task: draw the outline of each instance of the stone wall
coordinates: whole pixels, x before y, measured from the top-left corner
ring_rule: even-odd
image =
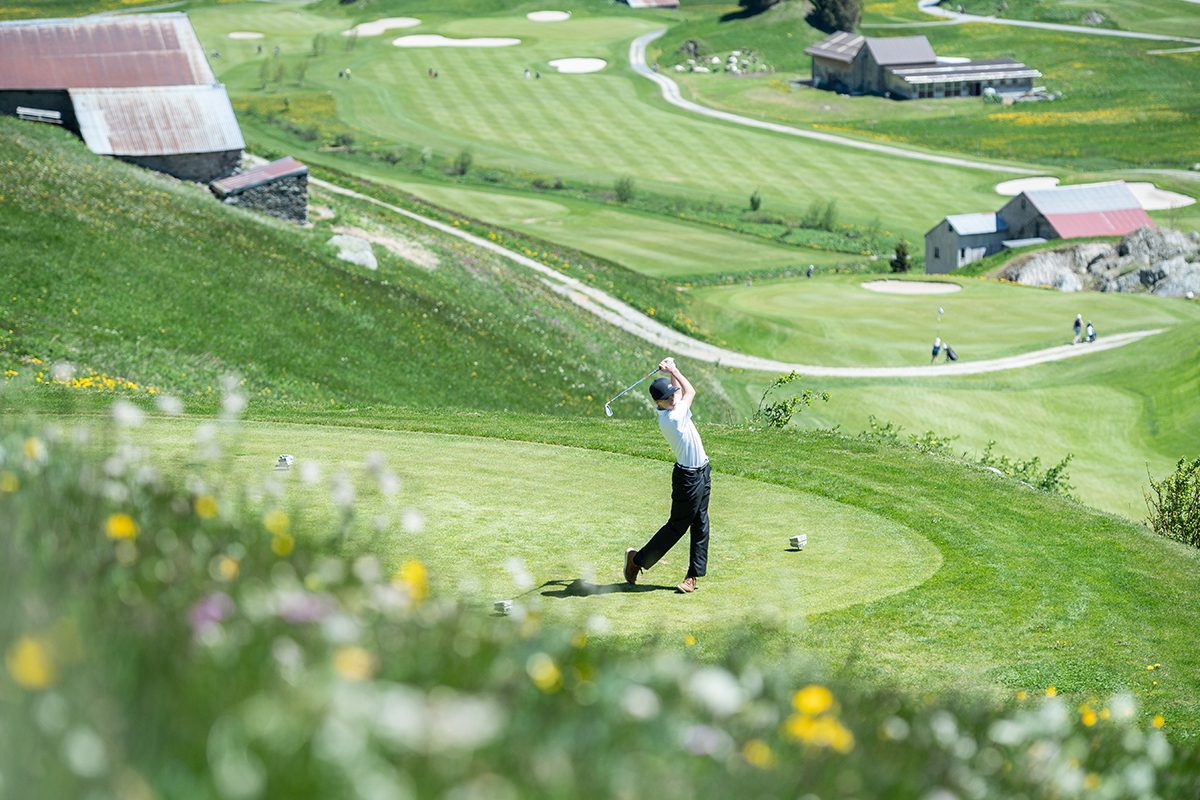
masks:
[[[225,197],[222,202],[265,213],[286,220],[303,224],[308,222],[307,208],[308,204],[307,183],[307,174],[281,178]]]
[[[182,180],[206,183],[234,174],[241,162],[242,150],[232,150],[231,151],[155,156],[118,156],[122,160],[142,167],[171,175]]]

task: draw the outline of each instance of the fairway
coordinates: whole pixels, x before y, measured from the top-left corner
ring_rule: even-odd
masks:
[[[926,295],[883,294],[861,288],[862,276],[819,275],[813,279],[794,279],[695,289],[695,319],[724,340],[726,347],[766,357],[832,366],[892,366],[928,363],[935,336],[951,344],[962,359],[981,360],[1070,343],[1076,313],[1093,321],[1101,335],[1105,335],[1200,320],[1200,309],[1195,304],[1150,296],[1107,293],[1068,293],[967,278],[950,279],[963,290],[952,294]],[[945,311],[939,323],[938,307]]]
[[[673,591],[687,569],[687,544],[684,540],[633,588],[623,583],[621,568],[625,547],[640,547],[666,518],[670,505],[670,463],[576,448],[446,435],[247,422],[232,445],[228,474],[249,485],[270,475],[284,480],[294,516],[329,523],[337,514],[327,492],[303,487],[299,475],[303,462],[314,462],[326,478],[342,470],[356,480],[361,492],[358,509],[365,523],[376,515],[393,513],[387,530],[355,533],[350,546],[379,555],[393,568],[414,557],[427,564],[438,592],[488,606],[495,600],[514,599],[537,605],[550,617],[582,622],[595,613],[609,618],[616,632],[641,635],[664,629],[692,632],[770,618],[792,626],[813,615],[872,601],[919,585],[941,565],[941,553],[925,537],[871,512],[793,489],[714,472],[709,573],[694,596],[683,598]],[[395,507],[369,487],[363,464],[371,452],[380,453],[400,476],[399,507],[417,509],[426,519],[424,530],[405,532],[395,522]],[[190,450],[197,421],[156,420],[135,433],[160,458],[180,466]],[[530,574],[531,586],[517,583],[505,564],[516,558]],[[297,466],[288,473],[271,472],[281,451],[296,456]],[[810,545],[802,552],[788,551],[788,536],[808,532]]]
[[[459,37],[513,37],[521,39],[519,47],[395,49],[387,36],[359,40],[350,53],[339,43],[330,43],[324,55],[305,59],[305,90],[335,92],[338,116],[360,141],[428,146],[447,154],[471,148],[478,163],[608,184],[626,174],[653,191],[741,200],[757,188],[777,211],[803,211],[814,201],[836,200],[844,220],[865,224],[875,218],[887,218],[889,228],[916,241],[930,223],[954,208],[989,207],[997,173],[909,161],[899,164],[891,157],[699,119],[670,109],[655,96],[650,85],[627,68],[629,41],[660,26],[637,17],[581,17],[553,25],[531,22],[522,16],[429,21],[410,31]],[[202,41],[225,48],[215,68],[234,96],[263,94],[260,69],[270,50],[258,57],[254,42],[228,40],[227,33],[237,30],[264,30],[267,49],[281,41],[287,53],[306,54],[318,29],[332,37],[349,22],[300,9],[274,16],[257,6],[225,5],[194,11],[192,18]],[[611,65],[599,74],[557,75],[547,62],[565,56],[605,57]],[[340,82],[336,73],[349,65],[355,79]],[[541,70],[541,80],[523,79],[525,68]]]
[[[535,235],[617,263],[648,276],[675,279],[716,274],[805,268],[808,264],[831,267],[862,261],[864,256],[775,245],[766,240],[699,225],[582,202],[411,182],[394,182],[397,187],[409,193],[492,224]]]

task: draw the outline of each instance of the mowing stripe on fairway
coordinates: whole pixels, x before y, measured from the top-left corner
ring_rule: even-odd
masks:
[[[923,153],[885,145],[876,144],[765,121],[727,112],[715,110],[683,98],[678,85],[670,78],[647,67],[645,60],[646,46],[666,34],[667,28],[640,36],[631,43],[629,51],[629,61],[634,71],[653,81],[660,86],[663,98],[670,104],[690,112],[740,125],[857,148],[899,157],[955,166],[999,172],[1037,175],[1038,171],[1025,168],[1011,167],[967,159]]]
[[[952,11],[939,7],[940,0],[918,0],[917,7],[922,12],[960,22],[983,23],[1005,25],[1088,35],[1096,35],[1157,41],[1179,41],[1200,44],[1200,39],[1178,36],[1079,26],[1074,25],[995,17],[989,17]]]
[[[547,286],[593,314],[644,340],[678,354],[716,365],[775,373],[797,371],[812,376],[842,377],[951,377],[1008,370],[1077,357],[1119,347],[1162,332],[1163,329],[1144,330],[1115,335],[1084,347],[1060,346],[1007,357],[975,362],[909,367],[832,367],[785,362],[739,353],[702,342],[668,327],[602,291],[558,272],[535,260],[452,226],[311,176],[309,182],[333,193],[371,203],[497,254],[538,272]]]

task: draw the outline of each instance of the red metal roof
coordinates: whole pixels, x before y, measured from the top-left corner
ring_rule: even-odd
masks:
[[[235,194],[250,188],[261,185],[280,178],[308,174],[308,167],[289,156],[282,159],[256,167],[239,174],[220,179],[211,183],[210,187],[220,196]]]
[[[209,85],[217,83],[201,45],[186,15],[180,12],[112,17],[0,22],[0,89],[54,89],[189,85]]]
[[[1144,226],[1153,226],[1153,223],[1144,210],[1140,208],[1080,213],[1050,214],[1045,217],[1061,238],[1073,238],[1099,236],[1122,236]]]
[[[91,151],[104,155],[135,156],[222,152],[244,149],[244,142],[225,88],[219,86],[187,86],[105,89],[74,89],[70,93],[82,137]]]

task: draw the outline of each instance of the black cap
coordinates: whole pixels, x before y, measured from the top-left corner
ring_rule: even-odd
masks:
[[[669,397],[677,391],[678,387],[672,384],[668,378],[658,378],[651,383],[649,390],[652,397],[655,401],[660,401]]]

